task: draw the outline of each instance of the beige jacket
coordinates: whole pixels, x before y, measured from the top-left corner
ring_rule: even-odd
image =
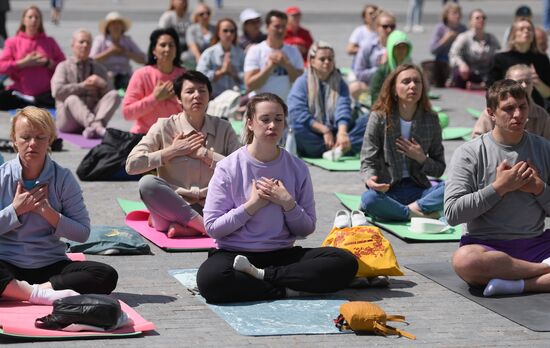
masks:
[[[166,163],[161,163],[161,150],[171,145],[175,137],[181,133],[187,134],[194,130],[182,112],[166,118],[159,118],[129,155],[126,162],[126,171],[130,174],[138,174],[147,172],[157,168],[158,176],[166,180],[174,189],[179,194],[190,204],[198,203],[204,205],[208,184],[213,174],[216,163],[237,149],[241,146],[238,137],[229,122],[220,118],[206,115],[203,127],[200,131],[206,138],[206,147],[214,152],[212,165],[207,165],[204,161],[185,156],[177,157]]]
[[[542,136],[550,140],[550,116],[546,110],[537,104],[531,101],[530,104],[529,118],[525,127],[525,130],[531,133]],[[473,129],[472,138],[476,137],[492,130],[494,126],[494,123],[489,116],[485,109],[477,121]]]

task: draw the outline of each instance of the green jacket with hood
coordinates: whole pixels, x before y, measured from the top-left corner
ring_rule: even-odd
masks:
[[[386,78],[398,65],[402,64],[411,62],[412,43],[405,32],[398,30],[394,30],[388,37],[386,46],[387,60],[384,64],[380,65],[378,69],[372,78],[370,87],[371,101],[373,106],[377,99],[383,84]],[[401,43],[408,43],[409,49],[405,58],[400,64],[397,63],[395,58],[393,48]]]

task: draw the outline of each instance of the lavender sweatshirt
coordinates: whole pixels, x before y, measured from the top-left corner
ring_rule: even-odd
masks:
[[[208,192],[204,210],[204,220],[207,233],[216,240],[219,249],[237,251],[270,251],[292,247],[297,237],[305,237],[314,231],[316,222],[315,205],[312,184],[308,169],[304,162],[282,149],[278,158],[270,162],[264,163],[252,158],[245,145],[218,163],[208,188]],[[263,177],[277,179],[281,181],[297,203],[294,209],[285,213],[281,206],[271,203],[258,211],[254,216],[250,216],[244,209],[244,204],[250,195],[252,180],[258,180]]]

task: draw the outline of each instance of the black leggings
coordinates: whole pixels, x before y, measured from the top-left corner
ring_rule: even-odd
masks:
[[[14,109],[23,108],[27,106],[34,106],[44,108],[55,108],[55,101],[52,96],[50,90],[35,97],[35,101],[36,102],[32,103],[13,95],[11,90],[0,90],[0,110],[9,110]]]
[[[354,277],[358,268],[358,264],[354,255],[345,250],[331,247],[311,248],[292,247],[294,248],[265,252],[236,252],[218,249],[210,251],[208,259],[200,266],[197,276],[197,285],[202,296],[210,303],[249,301],[276,299],[286,297],[286,287],[293,290],[317,293],[333,292],[345,288]],[[265,270],[264,280],[260,280],[242,272],[233,269],[233,263],[236,255],[246,256],[253,265]]]
[[[0,295],[3,293],[8,283],[15,279],[25,281],[31,284],[40,284],[50,281],[54,290],[71,289],[82,294],[92,293],[97,294],[109,294],[115,289],[118,279],[118,275],[115,269],[106,264],[92,261],[76,261],[64,260],[41,268],[33,269],[26,269],[17,267],[4,261],[0,261]]]

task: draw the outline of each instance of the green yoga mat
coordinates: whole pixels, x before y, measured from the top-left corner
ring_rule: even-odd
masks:
[[[147,209],[144,203],[140,201],[136,201],[128,200],[120,198],[117,198],[117,200],[124,213],[127,214],[133,211],[140,210],[145,210]]]
[[[441,129],[442,127],[442,129],[447,128],[450,122],[449,116],[446,113],[442,112],[438,112],[438,117]]]
[[[462,139],[466,140],[470,139],[473,129],[468,127],[447,127],[442,130],[442,136],[443,140],[455,140]]]
[[[433,241],[438,242],[442,242],[459,241],[462,234],[462,227],[461,225],[450,228],[447,232],[436,234],[423,234],[409,231],[410,222],[382,222],[367,216],[369,222],[389,232],[406,241],[423,242]],[[360,196],[356,195],[351,195],[339,193],[334,193],[345,207],[351,210],[358,210],[360,206]]]
[[[339,161],[332,161],[326,160],[322,158],[300,158],[304,161],[308,163],[330,171],[359,171],[361,163],[358,156],[342,156]]]
[[[432,110],[437,113],[441,112],[442,111],[442,107],[438,106],[432,105]]]
[[[467,107],[466,110],[470,115],[477,119],[481,116],[482,112],[482,111],[472,108]]]
[[[243,121],[241,120],[230,120],[230,122],[234,130],[238,135],[241,134],[243,126]]]
[[[432,92],[428,92],[428,95],[429,99],[433,100],[437,100],[441,98],[441,94],[437,94]]]

